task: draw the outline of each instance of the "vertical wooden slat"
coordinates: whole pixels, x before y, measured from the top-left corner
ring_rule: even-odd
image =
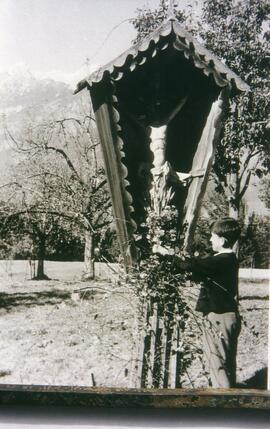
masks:
[[[96,120],[101,142],[103,156],[105,169],[108,181],[114,215],[121,253],[126,267],[133,265],[135,258],[135,247],[130,236],[128,225],[132,223],[128,211],[124,205],[125,197],[122,182],[121,173],[114,140],[112,133],[112,125],[110,119],[110,115],[109,108],[107,103],[103,103],[95,112]]]
[[[164,314],[159,313],[159,319],[158,348],[158,355],[156,358],[156,367],[155,369],[156,375],[158,371],[158,375],[157,379],[158,379],[157,387],[162,388],[164,387],[164,382],[165,366],[166,356],[167,348],[166,350],[167,340],[167,325]],[[157,365],[159,365],[158,369],[157,370]]]
[[[162,348],[163,346],[162,339],[163,330],[164,326],[162,314],[160,312],[160,306],[158,306],[157,313],[157,324],[156,328],[155,347],[155,354],[153,370],[153,377],[154,381],[153,386],[157,388],[161,386],[160,385],[162,374]]]
[[[164,371],[163,384],[163,388],[168,388],[169,386],[170,365],[171,357],[172,346],[173,326],[172,328],[173,315],[172,310],[173,312],[173,308],[169,308],[169,310],[166,316],[166,322],[165,320],[166,326],[166,337],[165,352]]]
[[[156,338],[158,319],[158,308],[157,303],[153,303],[152,306],[152,312],[149,323],[150,325],[150,333],[151,331],[150,340],[150,346],[148,358],[149,365],[148,368],[148,386],[150,387],[154,387],[154,370],[153,372],[154,367],[156,347]]]
[[[176,360],[175,379],[175,388],[179,388],[182,387],[181,380],[181,375],[182,358],[179,351],[177,351],[176,356]],[[178,323],[176,327],[177,332],[176,333],[177,338],[176,342],[178,348],[179,346],[179,345],[181,337],[181,331]]]
[[[177,355],[176,351],[178,344],[178,325],[175,321],[173,328],[172,329],[172,334],[171,345],[172,343],[171,352],[169,366],[168,388],[175,388],[176,386],[176,381],[177,373],[176,375],[177,365]]]
[[[146,326],[147,332],[144,338],[143,343],[142,367],[141,376],[141,388],[148,387],[148,372],[149,360],[148,360],[151,342],[151,334],[149,331],[149,324],[151,313],[151,305],[148,301],[147,305],[146,316]]]

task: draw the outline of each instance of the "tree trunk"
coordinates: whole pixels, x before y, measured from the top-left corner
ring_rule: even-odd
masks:
[[[47,280],[49,279],[47,275],[44,272],[44,261],[45,257],[46,241],[46,236],[43,234],[41,234],[39,238],[39,242],[37,254],[38,263],[37,266],[37,273],[35,277],[36,280]]]
[[[37,273],[36,278],[43,278],[44,276],[44,259],[40,257],[38,257]]]
[[[239,190],[240,186],[238,174],[234,173],[230,173],[232,174],[229,174],[227,179],[228,183],[228,187],[227,188],[228,192],[229,212],[229,216],[236,220],[240,219],[239,218],[240,204]]]
[[[239,219],[239,208],[234,206],[231,203],[229,206],[229,217],[230,217],[238,221]],[[238,257],[239,255],[239,240],[234,244],[233,249],[233,250]]]
[[[229,204],[229,217],[234,218],[232,219],[238,220],[239,218],[239,208],[236,207],[230,203]]]
[[[93,234],[91,231],[87,230],[85,232],[85,239],[84,260],[84,268],[83,279],[86,280],[92,279],[95,277],[94,262],[94,239]]]
[[[235,173],[230,175],[231,194],[228,199],[229,203],[229,217],[230,217],[238,221],[239,220],[240,210],[239,186],[238,180],[238,177]],[[238,257],[239,253],[239,241],[238,241],[234,244],[233,249],[234,253],[235,252]]]

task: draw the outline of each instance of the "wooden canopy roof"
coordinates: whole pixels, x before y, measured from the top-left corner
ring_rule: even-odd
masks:
[[[192,60],[196,68],[201,69],[206,76],[212,75],[217,85],[223,87],[229,84],[234,88],[240,91],[249,91],[249,86],[241,79],[228,67],[200,43],[181,25],[173,18],[168,19],[161,26],[142,41],[131,47],[115,59],[99,69],[78,83],[75,94],[87,87],[91,87],[93,84],[101,82],[105,75],[109,75],[115,80],[120,80],[127,71],[132,71],[146,62],[149,56],[154,57],[157,53],[157,49],[166,50],[170,44],[177,50],[183,52],[185,57]]]
[[[220,127],[220,120],[229,92],[248,91],[249,87],[238,76],[202,45],[172,17],[162,24],[158,29],[114,60],[78,83],[75,93],[87,88],[90,92],[99,132],[105,168],[109,186],[121,253],[126,267],[131,266],[138,257],[136,235],[140,236],[146,213],[145,197],[148,193],[154,155],[150,147],[149,129],[166,125],[166,145],[164,157],[174,171],[185,173],[201,170],[205,171],[202,178],[196,177],[182,196],[179,190],[175,203],[184,223],[187,216],[189,227],[185,235],[191,238],[191,226],[195,224],[197,210],[206,186]]]

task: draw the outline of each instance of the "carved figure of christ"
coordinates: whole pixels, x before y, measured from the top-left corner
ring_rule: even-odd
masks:
[[[188,180],[192,177],[199,177],[203,175],[203,171],[199,171],[186,173],[174,171],[170,164],[165,158],[166,144],[166,134],[167,126],[176,115],[182,108],[186,102],[188,97],[186,95],[171,112],[163,122],[163,124],[152,126],[150,126],[151,133],[150,136],[151,141],[150,144],[150,148],[153,154],[153,169],[152,167],[151,172],[153,179],[150,191],[150,195],[155,213],[160,214],[163,208],[168,205],[173,196],[173,190],[167,186],[169,179],[171,179],[175,184],[177,182],[183,186],[187,186]]]

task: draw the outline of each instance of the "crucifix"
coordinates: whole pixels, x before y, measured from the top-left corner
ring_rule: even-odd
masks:
[[[168,125],[182,109],[188,99],[188,95],[182,99],[180,101],[177,105],[161,123],[155,122],[155,126],[150,126],[151,133],[150,136],[151,141],[150,144],[150,148],[153,154],[153,167],[151,170],[152,178],[152,185],[150,191],[151,202],[155,212],[160,215],[162,210],[171,202],[174,192],[171,186],[168,186],[169,183],[173,184],[177,187],[181,186],[186,187],[192,177],[202,177],[204,172],[201,170],[191,171],[188,173],[179,172],[175,171],[167,160],[165,155],[166,149],[166,133]]]

